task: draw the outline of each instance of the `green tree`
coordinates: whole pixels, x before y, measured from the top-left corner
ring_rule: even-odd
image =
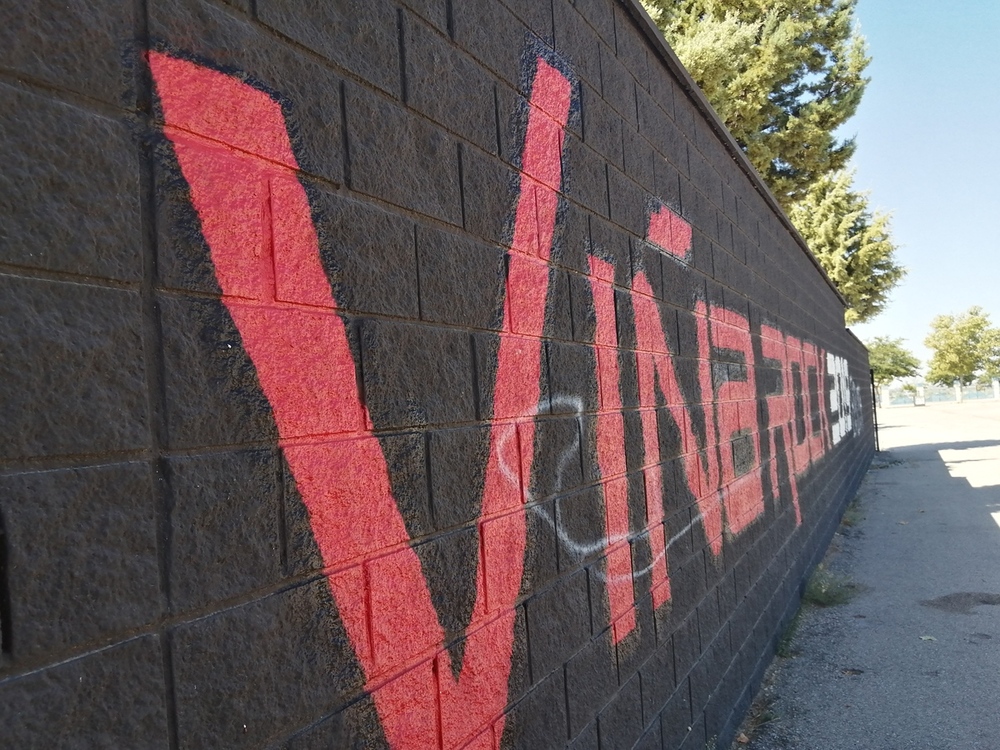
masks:
[[[786,210],[822,176],[845,167],[854,150],[854,139],[838,140],[834,132],[855,113],[867,83],[863,73],[870,60],[863,37],[854,29],[853,16],[856,0],[643,0],[645,7],[683,63]]]
[[[870,366],[874,373],[874,378],[877,386],[881,387],[899,378],[916,376],[921,362],[908,350],[903,345],[903,338],[876,337],[866,343],[869,353]]]
[[[850,305],[847,323],[866,321],[882,310],[892,289],[902,278],[905,270],[895,262],[887,217],[870,209],[867,194],[853,189],[847,165],[854,150],[854,139],[838,140],[835,132],[855,113],[868,81],[863,74],[870,61],[864,40],[853,25],[856,0],[642,0],[648,12],[763,178]]]
[[[1000,329],[994,328],[990,328],[984,333],[980,343],[980,352],[982,359],[981,365],[982,369],[981,375],[984,380],[991,380],[995,378],[1000,378]]]
[[[852,172],[842,171],[820,178],[803,200],[792,206],[790,217],[816,257],[850,305],[845,315],[847,324],[867,321],[881,312],[888,300],[889,293],[906,273],[894,260],[895,246],[890,236],[889,216],[869,210],[867,195],[852,189]]]
[[[998,349],[1000,345],[1000,331],[991,328],[989,316],[978,306],[974,306],[961,315],[938,315],[931,321],[931,332],[925,340],[925,345],[933,351],[929,366],[928,379],[933,382],[948,385],[957,380],[968,386],[980,375],[998,371]]]

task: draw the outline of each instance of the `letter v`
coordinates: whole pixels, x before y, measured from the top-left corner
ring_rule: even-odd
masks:
[[[321,263],[307,195],[295,176],[297,166],[280,105],[265,93],[220,72],[158,52],[150,52],[149,61],[164,115],[164,132],[172,143],[211,254],[225,305],[235,323],[274,414],[282,448],[308,512],[337,606],[392,748],[456,747],[484,732],[502,733],[513,649],[514,604],[520,588],[526,540],[522,487],[530,478],[541,371],[541,348],[551,249],[561,178],[561,157],[572,87],[564,75],[539,56],[532,86],[498,360],[491,436],[480,522],[481,553],[477,573],[477,594],[459,679],[454,681],[441,629],[419,564],[392,494],[386,462],[360,399],[347,334]]]

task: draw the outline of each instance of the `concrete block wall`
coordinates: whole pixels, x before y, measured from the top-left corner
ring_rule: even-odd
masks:
[[[843,326],[842,303],[632,0],[331,0],[149,0],[130,2],[7,3],[0,38],[0,390],[0,745],[12,747],[697,748],[732,736],[809,570],[824,548],[874,452],[866,350]]]

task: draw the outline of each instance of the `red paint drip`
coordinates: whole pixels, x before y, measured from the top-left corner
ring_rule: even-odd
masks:
[[[223,296],[274,413],[282,447],[306,507],[325,566],[342,569],[329,577],[330,586],[391,746],[398,748],[455,747],[479,733],[502,733],[513,646],[513,605],[521,582],[525,544],[522,475],[530,475],[530,465],[520,466],[516,418],[521,420],[521,437],[531,445],[540,390],[540,349],[548,275],[544,262],[550,255],[561,176],[561,147],[572,91],[565,77],[539,57],[524,147],[522,189],[517,208],[503,331],[517,330],[523,336],[500,336],[493,422],[480,525],[483,553],[477,570],[477,595],[459,681],[451,677],[450,659],[419,562],[392,494],[386,462],[360,399],[354,366],[344,325],[320,261],[318,242],[280,106],[264,93],[219,72],[154,51],[148,57],[164,113],[165,132],[173,144],[207,242]]]

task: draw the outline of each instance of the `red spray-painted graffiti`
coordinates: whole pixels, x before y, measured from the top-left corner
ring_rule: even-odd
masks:
[[[562,180],[562,152],[573,92],[569,78],[540,56],[534,60],[497,364],[489,448],[478,528],[480,541],[475,601],[457,680],[419,561],[392,493],[388,467],[360,392],[345,326],[320,259],[318,241],[280,105],[264,93],[232,77],[163,53],[148,56],[169,137],[191,193],[227,308],[236,325],[277,423],[280,444],[306,507],[337,606],[391,746],[399,748],[494,746],[502,732],[513,650],[514,610],[522,580],[526,539],[525,504],[532,473],[550,259]],[[632,280],[645,490],[645,529],[653,558],[650,584],[655,607],[666,604],[671,596],[664,512],[665,486],[656,411],[664,406],[679,430],[685,478],[712,553],[721,553],[725,533],[738,534],[765,511],[764,477],[770,472],[772,493],[777,495],[779,444],[788,458],[794,508],[800,522],[796,478],[832,444],[821,393],[827,378],[820,350],[763,325],[759,337],[763,356],[780,375],[765,399],[767,434],[761,434],[753,337],[747,317],[703,300],[695,304],[702,431],[683,393],[649,280],[641,271]],[[599,404],[596,442],[605,507],[608,596],[616,643],[636,628],[629,505],[612,265],[590,257],[591,288],[597,324],[595,342]],[[650,214],[647,240],[681,262],[690,254],[692,227],[663,205]],[[850,429],[848,396],[839,395],[838,441]],[[770,467],[761,465],[761,442],[770,449]]]
[[[665,206],[660,206],[657,210],[651,213],[647,235],[648,240],[663,250],[682,259],[687,257],[691,248],[692,231],[690,225]]]
[[[386,736],[393,747],[456,747],[484,728],[502,731],[513,642],[513,606],[521,582],[525,540],[522,478],[510,476],[509,467],[520,466],[520,476],[530,475],[530,450],[517,455],[518,442],[533,445],[534,416],[540,393],[540,339],[543,329],[549,257],[556,216],[563,136],[571,98],[567,78],[540,58],[537,63],[523,153],[521,193],[517,208],[497,369],[493,423],[480,522],[481,547],[475,605],[460,676],[454,681],[441,629],[416,556],[392,494],[386,462],[360,399],[348,340],[320,260],[306,194],[293,175],[296,165],[279,105],[264,94],[219,73],[163,54],[151,53],[150,62],[164,112],[166,129],[191,192],[223,291],[223,299],[238,328],[275,415],[282,447],[308,511],[325,566],[337,569],[328,579],[381,718]]]

